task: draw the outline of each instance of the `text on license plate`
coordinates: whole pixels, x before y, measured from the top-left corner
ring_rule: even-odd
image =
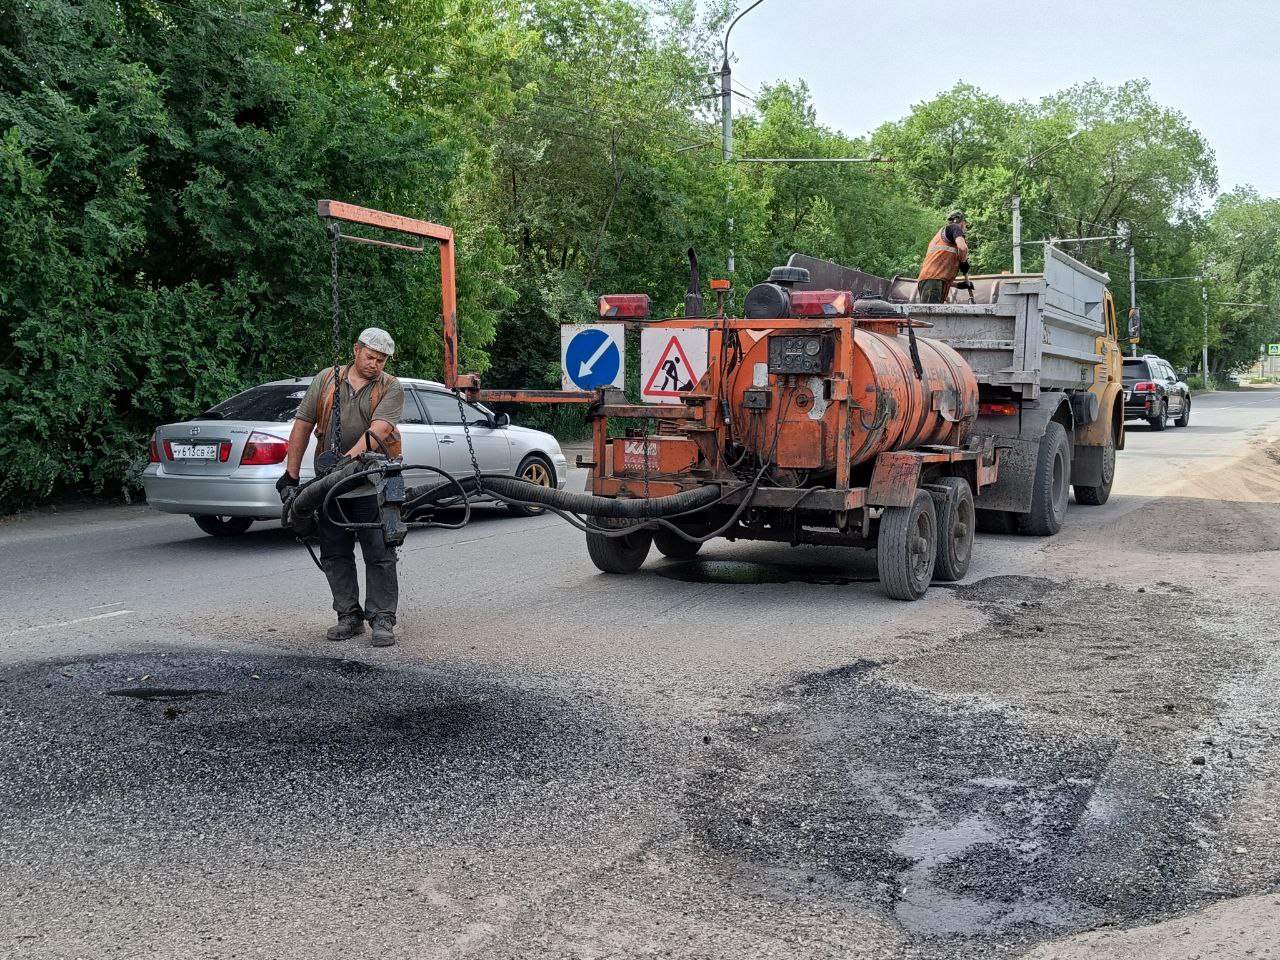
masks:
[[[1124,391],[1124,402],[1129,402],[1131,398],[1131,394],[1130,391]]]
[[[171,447],[174,460],[211,460],[217,458],[218,444],[186,444],[172,443]]]

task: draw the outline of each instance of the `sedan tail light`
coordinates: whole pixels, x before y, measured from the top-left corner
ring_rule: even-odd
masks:
[[[244,448],[240,461],[241,465],[271,465],[283,462],[287,456],[288,448],[287,441],[275,436],[255,431],[250,436]]]
[[[158,442],[155,434],[153,433],[149,443],[149,463],[156,463],[160,462],[160,458]]]

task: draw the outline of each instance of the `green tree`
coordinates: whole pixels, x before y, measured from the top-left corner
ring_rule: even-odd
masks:
[[[8,454],[0,465],[0,497],[9,506],[65,487],[118,490],[132,482],[153,424],[194,413],[260,378],[311,372],[328,357],[328,256],[314,201],[326,195],[440,219],[449,217],[469,146],[463,123],[479,90],[492,89],[498,103],[506,82],[492,74],[492,43],[450,60],[455,78],[472,66],[479,78],[462,84],[450,109],[443,88],[428,96],[407,79],[425,60],[376,71],[353,40],[362,8],[347,6],[336,24],[291,8],[233,6],[213,0],[5,0],[0,19],[14,27],[0,35],[0,198],[15,227],[0,237],[0,440]],[[368,322],[392,327],[403,345],[397,368],[428,373],[439,353],[437,281],[431,260],[362,249],[343,252],[347,342]],[[489,340],[502,290],[470,281],[461,288],[463,340],[475,351]],[[502,245],[484,228],[463,232],[469,277],[499,272]],[[482,351],[463,358],[482,366]]]
[[[1261,344],[1280,341],[1280,201],[1263,198],[1252,188],[1240,188],[1220,197],[1209,218],[1200,251],[1209,276],[1211,369],[1215,375],[1243,368],[1257,360]]]

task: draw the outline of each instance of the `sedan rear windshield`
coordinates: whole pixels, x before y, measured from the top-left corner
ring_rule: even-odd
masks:
[[[1151,375],[1146,361],[1142,360],[1125,361],[1123,367],[1123,378],[1125,382],[1134,382],[1151,379]]]
[[[218,404],[201,414],[195,419],[211,419],[284,423],[293,419],[296,409],[306,390],[306,383],[257,386],[234,396]]]

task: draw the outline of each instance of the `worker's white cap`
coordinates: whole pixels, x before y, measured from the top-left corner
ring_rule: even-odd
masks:
[[[390,334],[381,328],[371,327],[362,331],[358,338],[358,342],[368,348],[387,355],[389,357],[393,356],[395,351],[395,344]]]

